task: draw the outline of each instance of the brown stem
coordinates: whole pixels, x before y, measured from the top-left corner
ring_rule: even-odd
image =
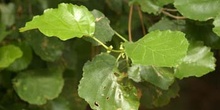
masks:
[[[145,26],[143,20],[143,16],[141,10],[139,6],[137,6],[137,8],[140,20],[142,28],[143,35],[147,34],[146,33]]]
[[[133,9],[133,5],[130,6],[129,14],[128,27],[128,31],[129,41],[131,42],[132,41],[132,37],[131,26],[132,19]]]
[[[177,16],[173,15],[166,11],[162,9],[161,11],[163,14],[168,16],[172,18],[180,20],[181,19],[186,19],[186,17],[181,16]]]

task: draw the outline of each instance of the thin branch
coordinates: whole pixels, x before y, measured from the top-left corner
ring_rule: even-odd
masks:
[[[107,46],[95,37],[90,37],[92,38],[101,45],[107,50],[110,48]]]
[[[120,38],[125,42],[128,42],[128,40],[126,39],[118,33],[115,31],[114,31],[116,35]]]
[[[164,11],[166,10],[161,10],[161,11],[163,14],[168,16],[172,18],[180,20],[181,19],[186,19],[186,17],[181,16],[177,16],[173,15],[168,12]]]
[[[141,10],[139,6],[137,6],[139,16],[142,28],[143,35],[147,34],[146,33],[146,32],[143,20],[143,16]]]
[[[129,41],[131,42],[132,41],[132,37],[131,26],[132,19],[133,9],[133,5],[130,6],[129,14],[128,27],[128,31]]]
[[[175,9],[163,8],[162,10],[173,12],[177,12],[179,10]]]

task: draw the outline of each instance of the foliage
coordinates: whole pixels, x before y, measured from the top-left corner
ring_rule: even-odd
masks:
[[[220,49],[220,15],[219,11],[220,3],[218,0],[189,0],[185,1],[181,0],[145,0],[111,0],[56,0],[52,1],[48,0],[30,0],[26,3],[14,0],[9,3],[1,2],[0,7],[1,16],[0,33],[0,90],[5,90],[0,92],[0,110],[7,110],[27,109],[36,110],[60,110],[85,109],[87,104],[93,109],[102,110],[138,110],[139,107],[150,108],[160,107],[169,103],[170,99],[178,96],[179,89],[178,80],[188,77],[200,77],[215,70],[215,58],[211,49]]]

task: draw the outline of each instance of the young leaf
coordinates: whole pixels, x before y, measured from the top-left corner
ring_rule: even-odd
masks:
[[[128,85],[121,85],[117,79],[118,77],[113,73],[117,73],[117,69],[116,58],[108,54],[104,53],[95,57],[91,62],[87,62],[84,66],[83,71],[83,77],[80,82],[78,92],[80,97],[84,98],[89,104],[90,105],[92,109],[103,110],[137,110],[139,106],[139,104],[137,96],[137,92],[134,86],[130,85],[131,84],[125,83]]]
[[[185,77],[193,76],[200,77],[214,70],[215,70],[215,59],[212,52],[210,52],[210,48],[209,48],[205,46],[200,42],[196,42],[198,43],[192,43],[190,44],[188,52],[186,57],[185,57],[180,65],[178,65],[175,71],[175,77],[181,79]]]
[[[44,69],[32,70],[26,71],[19,73],[17,77],[15,77],[13,84],[16,91],[20,98],[30,103],[30,104],[34,104],[41,105],[46,103],[48,101],[46,100],[51,100],[57,97],[61,93],[64,82],[63,78],[62,77],[62,70],[57,69],[53,68],[54,69]]]
[[[113,34],[114,36],[114,31],[109,24],[110,24],[110,22],[108,18],[104,16],[104,14],[97,10],[93,10],[91,13],[93,14],[96,19],[95,26],[95,30],[94,37],[95,37],[104,43],[110,41],[111,41]],[[98,46],[96,45],[101,45],[95,41],[89,37],[90,38],[85,37],[91,42],[93,43],[91,44]]]
[[[196,20],[205,21],[209,19],[211,19],[215,17],[219,12],[220,8],[220,4],[219,0],[189,0],[186,1],[182,0],[175,0],[174,4],[175,6],[182,15],[188,18]]]
[[[213,23],[215,27],[214,26],[213,30],[220,38],[220,14],[215,18]]]
[[[18,58],[22,57],[23,53],[20,49],[19,47],[12,45],[8,45],[6,46],[0,47],[0,68],[5,68],[9,66],[11,64]]]
[[[57,9],[49,9],[45,10],[43,15],[39,16],[35,16],[30,22],[26,23],[25,27],[19,29],[22,32],[29,30],[38,28],[41,32],[47,36],[52,37],[50,36],[55,36],[61,39],[61,40],[65,40],[77,37],[81,38],[83,36],[91,36],[94,34],[95,28],[95,21],[94,17],[87,8],[83,6],[79,6],[70,4],[60,3]]]
[[[128,73],[128,77],[132,79],[134,79],[134,81],[139,82],[142,80],[142,81],[146,81],[164,90],[167,90],[169,87],[174,81],[174,76],[172,71],[167,68],[162,68],[158,67],[148,66],[135,65],[131,67],[130,66]]]
[[[149,33],[139,40],[137,42],[133,43],[128,42],[124,43],[125,51],[126,55],[131,58],[133,64],[138,64],[152,66],[156,66],[171,67],[175,66],[180,63],[181,59],[185,56],[188,48],[188,42],[183,33],[181,32],[175,31],[171,31],[167,30],[169,31],[154,31]]]

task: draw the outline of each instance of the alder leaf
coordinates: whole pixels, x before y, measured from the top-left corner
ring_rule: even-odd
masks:
[[[40,33],[36,30],[34,31],[28,32],[26,36],[28,41],[36,54],[43,60],[50,62],[52,62],[58,59],[62,56],[64,47],[64,42],[63,42],[57,38],[53,37],[47,37]]]
[[[32,51],[30,45],[27,44],[27,42],[21,42],[14,44],[19,47],[22,51],[23,53],[22,57],[19,58],[14,61],[7,69],[8,70],[16,72],[16,71],[20,71],[26,69],[31,62],[32,60]]]
[[[145,107],[150,108],[161,107],[168,104],[172,98],[174,98],[178,96],[178,93],[180,89],[178,83],[176,82],[174,82],[170,87],[168,90],[161,90],[161,89],[151,85],[147,84],[142,84],[141,91],[142,89],[142,96],[140,101],[142,105],[140,106],[147,106]]]
[[[213,23],[215,27],[214,26],[213,30],[220,38],[220,14],[215,18]]]
[[[129,68],[128,75],[128,77],[132,79],[137,82],[144,81],[146,81],[164,90],[167,90],[172,83],[174,82],[174,78],[173,71],[171,69],[167,68],[156,67],[150,66],[134,65],[133,66]]]
[[[89,104],[90,105],[92,109],[101,110],[137,110],[139,106],[139,104],[137,96],[137,91],[134,86],[128,83],[125,84],[127,85],[122,85],[115,74],[116,72],[116,75],[118,71],[117,68],[116,58],[108,54],[104,53],[103,54],[96,56],[91,62],[87,62],[84,66],[83,71],[83,77],[80,82],[78,92],[80,97],[84,98]]]
[[[41,105],[46,103],[48,101],[46,100],[51,100],[57,97],[61,92],[63,87],[64,81],[62,77],[62,70],[53,68],[49,69],[46,69],[30,70],[25,71],[20,73],[14,78],[13,83],[15,90],[16,91],[20,98],[30,103],[30,104],[34,104]]]
[[[215,61],[216,61],[214,57],[212,52],[210,52],[210,48],[209,48],[205,46],[200,42],[196,42],[198,43],[190,43],[189,49],[186,57],[185,57],[180,65],[178,65],[175,71],[175,77],[181,79],[185,77],[193,76],[200,77],[214,70],[215,70]]]
[[[0,68],[5,68],[7,67],[11,64],[17,59],[21,57],[22,57],[23,53],[19,47],[12,45],[8,45],[6,46],[0,47]]]
[[[167,18],[162,18],[162,19],[153,25],[148,29],[149,32],[157,30],[162,30],[160,31],[164,30],[179,31],[181,31],[185,29],[185,21],[183,20],[170,20]]]
[[[125,51],[126,55],[130,58],[131,58],[133,64],[138,64],[150,66],[172,67],[180,63],[182,58],[185,57],[188,47],[188,42],[186,38],[183,36],[185,36],[184,33],[176,31],[172,31],[166,30],[168,31],[153,31],[146,35],[142,38],[136,42],[133,43],[129,42],[124,43]]]
[[[43,15],[39,16],[35,16],[32,20],[32,21],[26,23],[25,27],[21,28],[20,27],[20,32],[22,32],[33,29],[38,29],[44,34],[49,37],[54,36],[55,36],[61,39],[62,40],[67,40],[76,37],[82,38],[80,37],[85,36],[91,36],[94,34],[95,28],[95,21],[94,17],[87,8],[83,6],[79,6],[70,4],[60,3],[57,9],[49,9],[45,10]]]
[[[156,14],[159,13],[160,9],[165,5],[171,3],[173,3],[174,0],[133,0],[129,2],[133,4],[135,3],[139,4],[141,8],[142,11],[144,12]]]
[[[205,21],[209,19],[211,19],[215,17],[219,12],[220,8],[220,4],[219,0],[189,0],[185,1],[183,0],[175,0],[174,3],[174,5],[181,14],[185,17],[196,20]]]
[[[111,28],[109,19],[108,18],[104,16],[104,14],[97,10],[93,10],[91,13],[93,14],[96,19],[95,26],[95,30],[94,37],[95,37],[101,41],[101,42],[105,43],[109,41],[111,41],[112,37],[114,34],[114,30]],[[93,45],[98,46],[96,45],[100,45],[100,44],[91,38],[89,37],[85,37],[86,40],[90,41]]]

